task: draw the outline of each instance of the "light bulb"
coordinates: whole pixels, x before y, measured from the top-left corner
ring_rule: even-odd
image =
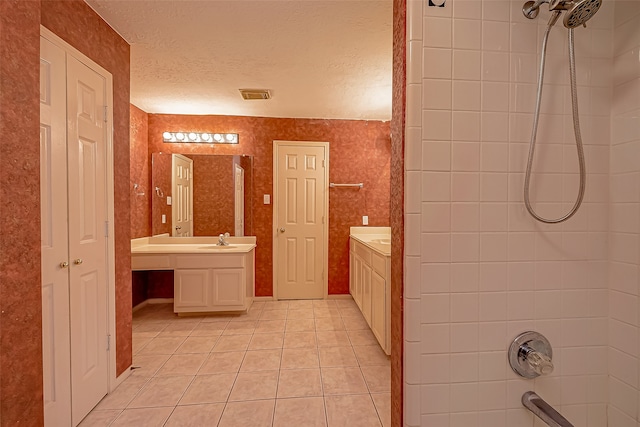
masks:
[[[234,135],[232,134],[226,134],[226,140],[230,142],[233,141],[234,137]]]
[[[176,139],[180,141],[184,140],[185,136],[183,133],[179,132],[175,134]]]
[[[223,139],[222,135],[217,133],[213,135],[213,137],[216,141],[221,142]]]
[[[201,136],[201,140],[209,142],[211,139],[211,135],[207,133],[202,133]]]
[[[197,137],[197,134],[193,132],[189,133],[188,136],[189,140],[194,141],[196,141]]]
[[[163,135],[163,139],[167,140],[171,140],[173,135],[171,134],[173,133],[168,132],[164,132]]]

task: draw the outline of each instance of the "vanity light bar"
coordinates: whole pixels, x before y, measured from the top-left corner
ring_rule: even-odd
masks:
[[[239,138],[238,134],[232,133],[208,133],[186,132],[163,132],[163,142],[168,143],[209,143],[213,144],[217,143],[228,144],[239,144]]]

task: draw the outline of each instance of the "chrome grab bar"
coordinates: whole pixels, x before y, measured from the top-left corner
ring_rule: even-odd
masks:
[[[521,400],[523,405],[535,415],[551,427],[574,427],[571,423],[546,402],[542,398],[532,391],[524,393]]]

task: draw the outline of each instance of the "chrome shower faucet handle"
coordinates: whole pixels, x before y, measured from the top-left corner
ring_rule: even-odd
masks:
[[[552,361],[552,349],[548,340],[542,335],[533,331],[528,331],[517,336],[511,344],[508,353],[509,362],[512,369],[522,377],[531,379],[543,375],[551,374],[554,368]]]

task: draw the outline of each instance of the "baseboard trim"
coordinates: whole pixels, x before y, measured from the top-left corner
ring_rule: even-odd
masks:
[[[148,305],[148,300],[146,300],[138,304],[132,308],[132,312],[134,313],[138,311]]]
[[[147,299],[148,304],[161,304],[172,303],[174,302],[174,298],[149,298],[151,299]]]
[[[276,299],[272,296],[257,296],[253,298],[254,303],[255,302],[266,301],[272,301]]]
[[[172,303],[174,302],[174,298],[150,298],[138,304],[132,308],[132,312],[134,313],[148,305],[153,304],[161,304]]]
[[[352,296],[349,294],[331,294],[329,295],[328,295],[327,299],[341,299],[339,300],[346,299],[352,299]]]

